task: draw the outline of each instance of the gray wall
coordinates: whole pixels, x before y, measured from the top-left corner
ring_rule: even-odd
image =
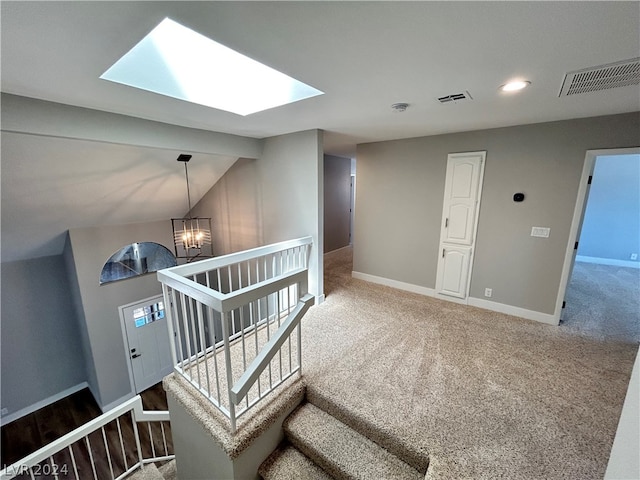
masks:
[[[212,217],[214,253],[220,255],[258,246],[311,235],[314,241],[310,262],[310,291],[321,297],[323,291],[322,266],[323,241],[322,230],[323,206],[322,131],[312,130],[264,139],[263,155],[257,160],[241,159],[237,161],[192,210],[193,215]]]
[[[485,286],[493,289],[492,301],[551,315],[554,311],[580,177],[587,150],[637,146],[640,142],[640,116],[636,113],[520,126],[359,145],[357,151],[358,170],[354,246],[354,271],[430,288],[435,288],[438,247],[447,155],[456,152],[487,150],[487,155],[470,296],[483,299]],[[549,239],[530,237],[531,226],[551,227]],[[511,199],[515,192],[525,192],[526,200],[515,204]]]
[[[85,366],[78,324],[73,306],[68,293],[69,289],[63,256],[50,256],[36,259],[2,263],[1,272],[2,313],[1,344],[1,406],[8,409],[10,415],[83,383],[86,379]]]
[[[309,235],[313,236],[314,243],[309,264],[310,274],[309,291],[317,296],[323,296],[323,239],[322,230],[323,208],[323,178],[322,159],[323,155],[322,132],[317,130],[310,130],[265,139],[262,156],[256,163],[262,204],[262,213],[264,242],[268,244]]]
[[[262,208],[259,196],[259,189],[256,164],[257,160],[243,158],[238,160],[212,188],[205,195],[192,210],[193,216],[212,217],[212,240],[214,255],[218,256],[248,249],[263,245],[262,222]]]
[[[608,156],[597,156],[580,238],[578,255],[614,260],[629,261],[632,253],[640,254],[640,155],[624,155]]]
[[[324,251],[329,252],[350,245],[350,221],[351,163],[351,159],[329,155],[324,155]]]
[[[135,242],[152,241],[163,245],[171,250],[173,246],[170,220],[147,223],[72,229],[69,233],[72,254],[76,272],[80,298],[74,300],[77,306],[80,302],[86,327],[86,340],[90,345],[84,345],[84,349],[90,349],[92,358],[88,359],[89,369],[95,370],[95,378],[89,378],[89,383],[98,403],[102,408],[115,406],[113,402],[118,402],[132,394],[129,381],[126,352],[121,329],[118,307],[127,304],[162,293],[161,285],[154,273],[99,286],[99,277],[103,266],[110,256],[122,247]]]

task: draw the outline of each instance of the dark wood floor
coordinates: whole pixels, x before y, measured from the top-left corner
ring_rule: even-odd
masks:
[[[0,461],[2,468],[15,462],[102,414],[89,389],[85,389],[6,425],[1,428]],[[106,443],[113,461],[112,467],[116,473],[124,471],[125,460],[129,466],[134,462],[133,453],[135,446],[132,421],[128,418],[124,418],[119,422],[127,452],[126,459],[122,458],[118,427],[115,421],[105,427]],[[101,430],[90,436],[89,440],[98,472],[98,478],[110,478],[110,468],[106,460],[104,439]],[[141,393],[144,410],[168,410],[166,395],[160,383]],[[73,449],[76,462],[82,478],[93,478],[86,443],[77,443]],[[148,423],[138,424],[143,453],[147,457],[151,456],[151,443]],[[163,454],[165,450],[160,424],[153,423],[150,428],[156,454]],[[55,461],[57,465],[66,465],[71,469],[71,461],[69,452],[64,452]],[[164,429],[169,451],[173,452],[170,425],[166,422]],[[75,478],[70,471],[68,475],[61,475],[60,478]],[[48,475],[37,475],[36,478],[52,478]]]

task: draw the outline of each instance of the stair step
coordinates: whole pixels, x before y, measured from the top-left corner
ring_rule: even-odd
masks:
[[[127,480],[164,480],[163,475],[159,471],[155,464],[150,463],[145,465],[131,475]]]
[[[355,411],[353,407],[343,403],[335,396],[329,395],[322,389],[317,389],[308,384],[307,389],[307,401],[324,411],[384,448],[420,472],[426,474],[429,464],[429,453],[415,445],[398,442],[391,433],[377,427],[374,420],[360,415]]]
[[[334,480],[329,475],[296,448],[290,445],[281,445],[266,459],[260,467],[258,473],[265,480]]]
[[[176,463],[175,459],[166,463],[158,468],[159,472],[163,475],[164,480],[177,480],[177,474]]]
[[[284,422],[285,435],[294,446],[336,479],[367,480],[375,478],[406,480],[424,480],[424,475],[391,453],[360,434],[335,418],[312,404],[306,403],[291,414]]]

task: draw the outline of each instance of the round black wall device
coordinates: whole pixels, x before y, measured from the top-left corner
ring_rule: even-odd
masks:
[[[516,202],[521,202],[523,201],[525,197],[523,193],[515,193],[513,197],[513,200]]]

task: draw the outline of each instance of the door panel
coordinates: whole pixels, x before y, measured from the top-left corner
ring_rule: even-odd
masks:
[[[444,212],[445,218],[445,226],[443,242],[465,245],[471,245],[473,241],[473,231],[475,224],[475,214],[481,168],[480,157],[476,156],[450,156],[448,161],[447,176],[445,184]]]
[[[473,211],[468,204],[452,204],[449,209],[448,224],[446,224],[446,239],[447,243],[455,243],[468,245],[472,242],[471,228],[473,224]]]
[[[163,297],[159,296],[127,307],[121,307],[128,345],[128,351],[130,359],[136,394],[156,384],[172,371],[172,363],[166,317],[164,308]]]
[[[441,268],[439,268],[441,275],[439,283],[439,293],[459,298],[466,298],[467,292],[467,279],[471,249],[470,247],[448,247],[443,250],[443,255],[441,259]]]

